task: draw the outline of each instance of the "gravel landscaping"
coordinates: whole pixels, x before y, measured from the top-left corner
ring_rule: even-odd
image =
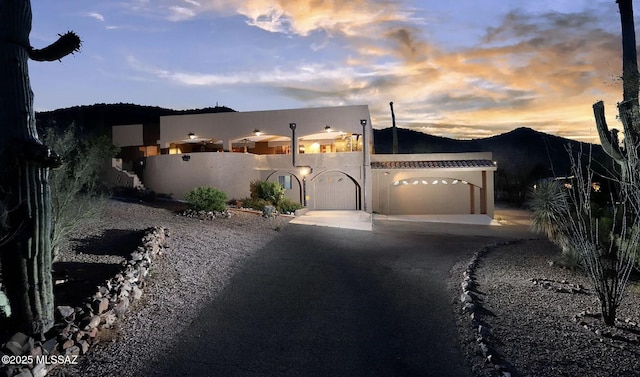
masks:
[[[129,310],[109,337],[80,359],[79,364],[60,367],[52,371],[53,376],[138,376],[146,364],[158,357],[178,339],[182,330],[190,323],[206,301],[216,296],[226,285],[243,260],[256,252],[271,239],[286,225],[291,218],[283,216],[267,219],[255,213],[234,210],[230,219],[199,220],[176,215],[177,211],[183,209],[181,204],[157,203],[150,205],[110,200],[99,222],[89,224],[78,231],[69,249],[60,251],[59,263],[71,267],[75,264],[83,264],[89,271],[82,274],[82,278],[71,276],[73,269],[68,267],[67,276],[58,276],[65,281],[57,286],[57,294],[64,290],[64,286],[76,283],[87,286],[88,291],[96,290],[94,282],[106,276],[137,247],[144,229],[154,226],[162,226],[169,229],[168,248],[160,259],[153,265],[142,296]],[[80,295],[67,294],[67,300],[76,300]]]
[[[79,364],[57,367],[50,376],[137,376],[178,342],[182,332],[194,319],[206,303],[222,291],[244,260],[257,252],[286,226],[291,217],[262,218],[259,214],[237,210],[227,219],[200,220],[176,215],[184,206],[174,202],[147,204],[110,200],[100,220],[79,228],[68,248],[63,249],[55,266],[57,305],[77,305],[115,272],[136,248],[145,229],[159,225],[169,229],[168,248],[153,264],[141,298],[135,301],[111,332],[101,333],[101,342],[80,359]],[[528,376],[535,377],[558,376],[640,376],[640,284],[635,280],[630,286],[627,297],[618,315],[620,321],[615,328],[606,328],[598,317],[598,301],[586,277],[578,271],[564,269],[554,262],[560,254],[556,247],[544,239],[533,238],[485,247],[473,261],[460,261],[451,271],[451,294],[455,299],[452,305],[458,324],[460,344],[476,376]],[[478,307],[473,318],[462,310],[461,285],[466,272],[473,280],[472,296]],[[489,363],[479,344],[479,339],[490,347],[493,361]],[[499,373],[495,365],[503,367]]]
[[[474,290],[480,307],[472,321],[468,313],[462,313],[460,301],[456,302],[462,346],[472,364],[476,376],[510,375],[499,373],[493,364],[488,362],[479,346],[478,326],[482,325],[492,353],[500,359],[497,363],[513,376],[530,376],[534,377],[569,376],[597,377],[610,376],[640,376],[640,286],[636,280],[630,285],[626,299],[618,313],[619,321],[614,329],[604,326],[599,317],[599,304],[587,278],[580,272],[561,268],[553,261],[557,259],[560,251],[547,240],[534,239],[490,247],[481,256],[474,273],[476,286]],[[457,276],[459,284],[468,265],[466,261],[460,263],[454,268],[453,276]],[[458,287],[458,298],[460,294],[460,283]]]

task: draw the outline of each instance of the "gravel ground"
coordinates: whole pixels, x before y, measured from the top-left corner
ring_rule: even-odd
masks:
[[[589,281],[582,273],[561,268],[556,264],[548,263],[557,258],[559,251],[546,240],[527,240],[493,248],[481,258],[476,274],[481,305],[487,310],[480,318],[491,330],[492,344],[501,356],[511,365],[514,376],[581,376],[585,377],[624,376],[640,376],[640,347],[637,340],[640,333],[640,286],[637,281],[632,283],[617,317],[622,320],[615,328],[606,328],[598,318],[587,313],[599,313],[599,303],[597,297],[590,288]],[[473,333],[469,317],[460,313],[459,320],[463,347],[471,361],[477,376],[497,376],[480,357],[476,344],[477,333]],[[462,272],[466,265],[466,261],[454,267],[454,273],[461,281]],[[583,293],[565,293],[578,285],[585,288]],[[599,336],[610,332],[612,337]],[[613,335],[621,337],[617,340],[612,339]]]
[[[69,276],[75,263],[94,268],[79,285],[94,287],[86,282],[89,274],[100,282],[110,275],[110,266],[115,266],[136,247],[143,230],[152,226],[164,226],[170,229],[169,249],[152,267],[152,277],[147,281],[144,297],[133,306],[111,338],[107,339],[82,358],[80,364],[55,369],[54,376],[137,376],[155,356],[167,350],[208,300],[220,293],[241,263],[278,234],[275,230],[285,226],[290,218],[265,219],[252,213],[237,212],[229,219],[202,221],[176,216],[174,208],[158,208],[141,204],[110,201],[101,219],[79,231],[71,248],[62,251],[59,262],[67,264]],[[491,329],[493,346],[511,365],[513,376],[599,376],[640,376],[640,347],[637,342],[622,341],[596,335],[593,330],[597,329],[630,339],[638,339],[640,332],[640,285],[633,283],[618,316],[624,321],[612,330],[600,325],[599,320],[584,313],[598,313],[598,300],[589,287],[589,282],[582,274],[547,263],[558,255],[557,249],[546,240],[532,239],[495,247],[482,257],[476,272],[479,296],[486,313],[480,319]],[[454,305],[458,317],[461,345],[478,377],[495,376],[496,372],[488,367],[479,355],[469,317],[460,313],[460,305],[457,301]],[[459,295],[459,282],[468,261],[462,261],[452,269],[452,294]],[[585,287],[585,293],[560,293],[557,289],[578,285]],[[72,289],[67,300],[79,297],[78,290]]]
[[[123,260],[139,243],[143,230],[152,226],[163,226],[171,230],[166,253],[153,264],[141,299],[132,306],[115,332],[82,358],[78,365],[68,365],[55,369],[53,376],[137,376],[154,355],[160,354],[175,342],[181,332],[193,319],[201,309],[204,303],[219,294],[244,259],[255,253],[283,228],[291,218],[282,216],[274,219],[266,219],[253,213],[234,211],[231,218],[206,221],[176,216],[176,211],[182,206],[147,205],[110,200],[100,220],[79,230],[70,248],[61,251],[59,262],[68,266],[62,275],[73,275],[72,268],[77,263],[87,266],[99,266],[87,275],[100,276]],[[88,276],[80,282],[94,291],[95,285],[87,285]],[[75,296],[69,293],[66,299],[71,300],[80,296],[76,292]]]

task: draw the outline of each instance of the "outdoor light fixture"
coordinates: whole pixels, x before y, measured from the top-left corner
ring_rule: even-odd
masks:
[[[311,174],[312,170],[313,169],[309,166],[302,166],[300,170],[300,173],[303,177],[308,175]]]
[[[259,136],[263,133],[258,129],[254,129],[253,132],[256,136]]]
[[[196,135],[192,132],[191,131],[188,135],[189,139],[193,140],[194,139],[196,138]]]
[[[330,126],[328,125],[327,124],[324,128],[324,130],[328,133],[332,131]]]
[[[289,123],[289,126],[291,130],[295,130],[297,125],[295,124],[297,123]]]

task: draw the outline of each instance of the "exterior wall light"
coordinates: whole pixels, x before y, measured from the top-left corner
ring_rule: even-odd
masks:
[[[191,131],[188,135],[189,139],[193,140],[194,139],[196,138],[196,135],[192,132]]]
[[[300,168],[300,173],[303,177],[308,175],[312,173],[312,168],[308,166],[304,166]]]
[[[331,127],[328,125],[327,124],[324,128],[324,130],[328,133],[332,131]]]
[[[253,132],[256,136],[261,136],[262,134],[262,132],[258,129],[254,129]]]

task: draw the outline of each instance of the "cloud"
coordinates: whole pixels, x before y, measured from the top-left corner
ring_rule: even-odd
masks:
[[[99,21],[104,22],[105,20],[104,16],[99,13],[95,12],[90,12],[86,14],[88,15],[86,16],[91,17]]]
[[[168,15],[168,19],[175,22],[187,20],[193,18],[198,14],[194,10],[185,7],[179,6],[170,6],[169,8],[170,14]]]
[[[584,8],[580,11],[571,11],[569,2],[558,5],[560,12],[540,11],[539,7],[525,10],[512,9],[467,47],[451,48],[443,43],[446,30],[437,26],[439,14],[431,14],[429,19],[422,17],[419,9],[402,7],[400,2],[377,0],[302,0],[294,2],[282,0],[180,0],[165,8],[171,12],[168,17],[174,21],[184,21],[206,12],[244,16],[248,25],[273,33],[285,34],[300,43],[308,38],[310,51],[316,52],[340,45],[350,52],[331,61],[320,60],[310,65],[303,55],[289,60],[290,66],[266,67],[221,73],[193,72],[148,66],[133,60],[129,61],[142,73],[179,85],[208,86],[257,85],[272,88],[280,93],[313,106],[365,103],[370,105],[374,124],[388,125],[388,102],[394,100],[400,126],[465,138],[485,136],[523,126],[581,139],[594,138],[591,104],[602,98],[612,105],[621,92],[617,78],[620,70],[620,36],[606,28],[616,22],[617,13],[605,14],[599,9]]]

